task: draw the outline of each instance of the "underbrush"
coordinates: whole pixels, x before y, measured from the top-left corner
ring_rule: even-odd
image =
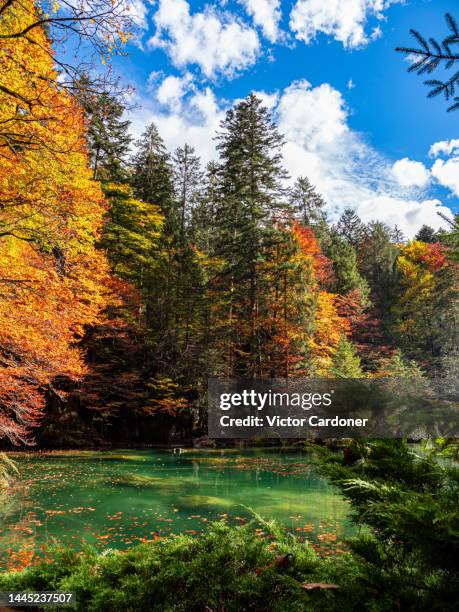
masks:
[[[359,579],[358,568],[352,558],[324,559],[318,557],[311,547],[299,542],[290,534],[285,533],[272,523],[265,523],[266,532],[255,531],[254,524],[231,528],[223,523],[214,523],[203,537],[198,539],[183,535],[138,546],[127,552],[107,551],[101,554],[89,549],[78,554],[67,549],[55,550],[52,559],[21,572],[0,575],[0,591],[49,591],[76,592],[79,609],[86,612],[121,611],[176,611],[197,612],[212,611],[239,612],[245,610],[262,611],[271,610],[291,612],[308,610],[331,611],[357,610],[369,589]]]
[[[459,587],[457,560],[459,553],[459,472],[456,465],[443,465],[431,457],[418,455],[403,441],[349,442],[339,453],[322,450],[321,469],[350,502],[353,520],[364,528],[361,536],[348,542],[351,553],[342,556],[322,558],[310,546],[272,522],[267,522],[256,516],[256,522],[237,527],[215,522],[201,539],[183,535],[140,545],[126,552],[108,550],[100,554],[90,548],[79,553],[68,549],[56,549],[48,560],[21,572],[0,575],[0,591],[56,591],[77,593],[78,609],[85,612],[183,612],[303,612],[393,612],[442,612],[455,609]]]

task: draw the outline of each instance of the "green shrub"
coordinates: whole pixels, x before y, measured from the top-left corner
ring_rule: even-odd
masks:
[[[459,555],[459,471],[451,462],[439,461],[428,455],[422,456],[402,441],[345,442],[342,452],[322,451],[321,468],[350,502],[354,521],[365,528],[363,534],[349,542],[353,554],[325,559],[316,555],[312,548],[278,527],[257,517],[257,525],[263,524],[263,533],[256,531],[254,523],[239,527],[230,527],[223,523],[214,523],[206,534],[198,539],[183,535],[141,545],[127,552],[107,551],[101,555],[90,549],[78,553],[66,549],[56,550],[51,560],[21,572],[0,575],[0,591],[69,591],[77,593],[78,609],[85,612],[173,612],[284,612],[393,612],[444,612],[455,609],[459,585],[457,562]]]
[[[358,585],[357,567],[349,558],[332,560],[319,558],[310,546],[298,542],[293,536],[281,532],[272,524],[265,527],[274,534],[274,538],[255,532],[253,524],[240,527],[229,527],[222,523],[215,523],[203,537],[198,539],[183,535],[152,543],[143,544],[127,552],[110,552],[100,555],[88,549],[82,554],[65,550],[55,553],[53,561],[40,564],[22,572],[0,575],[0,590],[56,590],[77,593],[78,609],[87,612],[122,611],[175,611],[198,612],[211,611],[240,612],[245,610],[262,611],[270,610],[291,612],[308,610],[333,611],[355,610],[365,594]],[[306,591],[304,583],[339,584],[339,589],[316,588]]]
[[[370,442],[353,442],[345,446],[342,453],[328,453],[321,463],[324,472],[351,503],[353,522],[366,527],[366,534],[349,542],[362,580],[375,594],[396,602],[399,610],[425,610],[442,612],[454,609],[459,591],[459,575],[457,568],[459,553],[459,470],[455,464],[437,460],[434,455],[423,455],[402,440],[377,440]]]

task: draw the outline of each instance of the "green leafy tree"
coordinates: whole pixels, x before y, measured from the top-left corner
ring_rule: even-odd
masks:
[[[394,355],[385,361],[382,369],[385,376],[401,378],[422,378],[424,373],[416,362],[412,360],[408,360],[403,357],[401,351],[397,350]]]
[[[164,217],[159,206],[144,203],[134,198],[132,188],[127,184],[106,183],[104,187],[104,192],[110,204],[101,244],[108,254],[114,271],[121,276],[132,281],[140,288],[144,287],[145,279],[154,274],[160,252],[160,246],[164,221]]]
[[[458,341],[457,330],[458,302],[457,264],[448,257],[448,251],[439,243],[429,243],[414,241],[403,247],[396,262],[397,276],[396,290],[392,297],[392,332],[397,343],[407,356],[415,359],[430,369],[439,367],[443,357],[457,353]]]

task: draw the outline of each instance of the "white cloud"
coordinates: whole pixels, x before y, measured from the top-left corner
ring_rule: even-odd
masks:
[[[279,22],[281,18],[280,4],[280,0],[239,0],[240,2],[245,8],[247,12],[252,18],[254,23],[261,28],[265,37],[272,42],[274,42],[278,39],[280,34],[279,27]]]
[[[299,81],[284,90],[277,108],[280,130],[288,137],[284,150],[284,159],[293,178],[300,175],[306,175],[328,202],[332,219],[336,218],[345,207],[353,207],[365,222],[380,219],[392,226],[397,225],[409,237],[413,236],[424,222],[436,228],[446,225],[436,212],[451,216],[450,210],[437,200],[427,198],[418,193],[407,193],[406,188],[401,188],[393,175],[391,162],[368,145],[359,135],[351,130],[347,123],[347,113],[344,100],[339,91],[325,83],[313,89],[307,81]]]
[[[208,87],[203,91],[196,91],[192,90],[182,100],[181,110],[161,108],[150,99],[138,99],[137,103],[140,108],[127,113],[127,117],[131,122],[131,131],[137,139],[151,122],[155,123],[168,149],[172,151],[186,143],[194,147],[205,163],[217,157],[214,136],[219,127],[220,121],[224,118],[225,110],[222,105],[218,103],[212,90]]]
[[[156,93],[156,97],[160,104],[172,110],[177,111],[181,108],[183,98],[190,89],[192,79],[191,75],[188,74],[183,77],[171,76],[165,77],[157,89]]]
[[[446,223],[438,214],[440,212],[448,218],[452,220],[453,216],[450,209],[442,204],[438,199],[413,200],[400,198],[388,195],[380,194],[361,203],[357,209],[359,214],[364,221],[381,220],[393,228],[396,224],[408,238],[412,238],[422,225],[428,225],[436,229],[448,227]]]
[[[380,20],[384,18],[383,11],[398,0],[297,0],[290,16],[290,28],[295,34],[296,38],[310,44],[320,32],[330,36],[347,48],[358,48],[366,45],[369,41],[379,37],[381,33],[379,26],[373,28],[371,34],[367,33],[365,28],[370,17]]]
[[[428,184],[430,177],[429,171],[422,162],[415,161],[405,158],[396,161],[392,167],[392,171],[399,185],[403,187],[423,187]]]
[[[420,56],[414,53],[408,53],[403,57],[403,61],[404,61],[412,65],[420,61]]]
[[[424,223],[436,229],[445,225],[438,212],[451,217],[451,211],[438,200],[433,199],[418,188],[414,190],[401,187],[394,175],[392,161],[387,159],[366,143],[360,135],[349,128],[347,121],[348,113],[341,93],[326,83],[314,88],[306,81],[296,81],[280,93],[258,92],[272,110],[287,141],[284,147],[284,162],[292,180],[301,175],[307,175],[328,203],[330,216],[333,221],[345,207],[353,207],[365,222],[377,219],[402,229],[407,237],[412,237]],[[148,99],[142,111],[131,114],[134,130],[138,135],[151,120],[155,122],[168,148],[172,150],[186,142],[195,147],[205,162],[217,158],[214,138],[229,103],[218,100],[209,87],[202,91],[191,90],[183,97],[181,110],[160,108]]]
[[[459,196],[459,139],[453,139],[449,140],[444,140],[436,142],[429,148],[429,157],[436,157],[443,156],[449,158],[445,160],[441,159],[436,159],[431,169],[431,173],[438,183],[451,191],[454,195]]]
[[[182,68],[188,65],[197,65],[207,78],[212,78],[219,74],[232,76],[239,71],[254,64],[260,52],[260,44],[256,31],[243,23],[234,16],[226,13],[219,13],[214,7],[206,6],[202,12],[190,13],[190,7],[186,0],[159,0],[158,9],[153,18],[156,28],[155,34],[149,41],[150,46],[164,49],[175,66]]]
[[[395,162],[392,167],[392,172],[395,178],[402,187],[424,187],[431,181],[446,188],[455,196],[459,196],[459,139],[450,139],[436,142],[429,148],[429,157],[444,157],[447,159],[436,159],[429,171],[423,163],[404,158]]]
[[[442,186],[446,187],[452,191],[454,195],[459,196],[459,156],[455,156],[445,161],[438,158],[433,165],[431,171],[432,175]]]
[[[439,141],[435,143],[430,147],[429,152],[429,157],[436,157],[443,154],[448,156],[454,153],[459,154],[459,139],[453,139],[451,140],[447,140]]]
[[[278,103],[279,99],[279,92],[277,91],[273,93],[269,93],[265,91],[254,91],[253,93],[259,98],[261,99],[263,105],[271,111]]]
[[[278,111],[280,128],[290,141],[312,150],[332,144],[342,137],[349,130],[346,123],[347,113],[343,99],[339,91],[326,84],[322,84],[313,89],[308,81],[303,80],[294,82],[285,89],[278,106]]]
[[[129,12],[131,18],[135,25],[144,30],[148,28],[147,17],[148,11],[146,6],[142,0],[130,0],[127,4],[127,8]]]

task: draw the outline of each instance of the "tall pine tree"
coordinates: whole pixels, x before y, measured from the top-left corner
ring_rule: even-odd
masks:
[[[192,210],[192,215],[190,237],[197,247],[207,253],[211,253],[214,249],[214,238],[215,220],[217,205],[219,198],[219,167],[216,162],[212,161],[207,164],[203,180],[203,186],[196,203]]]
[[[91,165],[94,178],[98,180],[123,182],[127,179],[126,166],[126,159],[130,149],[132,138],[128,132],[130,122],[122,119],[125,107],[121,100],[107,92],[97,93],[92,90],[89,78],[82,77],[78,83],[77,92],[77,98],[85,113],[87,140]]]
[[[365,235],[365,227],[364,225],[356,213],[352,208],[346,208],[338,221],[336,228],[337,234],[343,238],[346,242],[356,248]]]
[[[269,112],[255,95],[251,94],[227,113],[217,137],[220,157],[220,196],[216,212],[216,255],[223,262],[218,276],[222,323],[226,340],[227,372],[251,376],[262,375],[263,348],[265,340],[263,321],[267,291],[267,278],[264,272],[264,265],[277,238],[276,223],[286,219],[288,214],[283,183],[286,173],[282,166],[282,146],[284,142]]]
[[[316,190],[307,177],[298,177],[290,191],[289,197],[292,208],[303,223],[310,226],[319,226],[323,225],[326,219],[325,206],[325,202],[321,195]]]
[[[136,144],[137,149],[133,159],[132,168],[132,184],[136,197],[145,202],[160,206],[166,217],[167,222],[171,223],[173,216],[172,204],[173,198],[172,171],[169,155],[154,123],[151,123]]]
[[[187,228],[190,226],[193,211],[197,205],[203,189],[203,174],[200,159],[195,153],[194,148],[186,144],[182,147],[178,147],[175,152],[172,159],[173,165],[173,175],[175,199],[177,210],[177,216],[181,234],[184,236]]]

